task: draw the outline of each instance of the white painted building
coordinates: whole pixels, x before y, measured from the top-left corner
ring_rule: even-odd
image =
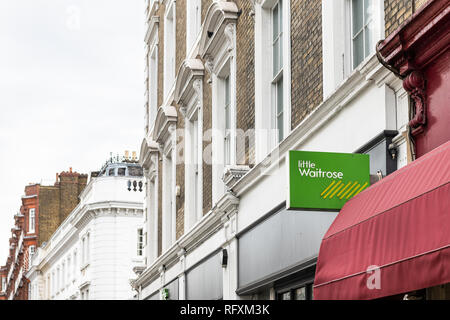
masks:
[[[92,175],[90,181],[80,196],[80,202],[45,244],[37,249],[26,277],[30,280],[30,299],[35,300],[86,300],[103,299],[101,300],[129,299],[134,296],[129,282],[136,277],[134,271],[143,265],[144,259],[142,252],[143,241],[142,228],[143,199],[142,168],[134,162],[109,161],[98,174]]]

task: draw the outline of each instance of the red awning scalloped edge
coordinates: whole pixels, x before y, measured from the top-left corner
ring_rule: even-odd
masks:
[[[314,294],[314,299],[372,299],[399,294],[450,282],[450,141],[444,144],[365,190],[349,201],[342,209],[322,240],[316,271]]]

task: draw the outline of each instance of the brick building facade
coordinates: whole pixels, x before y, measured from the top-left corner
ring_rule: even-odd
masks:
[[[26,186],[22,198],[22,204],[19,212],[14,217],[14,226],[11,230],[11,236],[9,240],[9,245],[10,251],[5,265],[1,269],[2,281],[0,291],[5,299],[16,300],[28,300],[28,296],[29,290],[28,285],[29,281],[26,279],[25,275],[29,267],[31,259],[37,248],[46,242],[71,211],[78,203],[78,197],[85,186],[87,182],[87,175],[81,174],[74,172],[70,168],[69,172],[63,172],[57,175],[57,180],[53,186],[46,186],[38,184],[34,184]]]
[[[255,226],[259,220],[276,212],[285,205],[285,154],[289,149],[348,152],[371,152],[369,141],[385,141],[387,132],[395,136],[395,146],[400,151],[395,167],[406,164],[410,141],[406,138],[409,100],[399,81],[388,75],[376,58],[375,43],[391,33],[425,2],[400,0],[341,0],[289,1],[285,0],[225,1],[195,0],[191,1],[149,0],[146,15],[148,30],[145,38],[147,67],[145,116],[146,126],[140,157],[147,183],[146,215],[145,228],[147,236],[147,268],[135,283],[141,298],[158,298],[158,289],[179,285],[178,299],[203,298],[186,285],[199,268],[226,251],[230,268],[221,274],[222,284],[217,284],[217,298],[232,299],[253,296],[280,298],[284,289],[277,292],[274,285],[269,293],[256,286],[238,284],[240,236]],[[356,137],[349,128],[355,124],[362,133]],[[325,229],[333,219],[328,217],[322,222]],[[382,169],[384,176],[392,171]],[[307,296],[313,296],[309,286]]]

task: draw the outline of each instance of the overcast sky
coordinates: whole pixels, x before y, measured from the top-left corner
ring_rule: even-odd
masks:
[[[144,128],[144,41],[145,23],[144,18],[145,0],[0,0],[0,266],[5,264],[8,252],[8,240],[13,223],[13,216],[19,210],[25,185],[32,183],[54,184],[56,172],[67,171],[71,167],[76,171],[84,173],[99,169],[111,152],[123,154],[123,150],[139,150]]]

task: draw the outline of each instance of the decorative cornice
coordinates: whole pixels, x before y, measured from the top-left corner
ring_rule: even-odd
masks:
[[[177,119],[177,112],[174,106],[161,106],[158,111],[155,122],[155,126],[153,132],[153,140],[160,144],[164,144],[171,134],[169,129],[171,125],[176,125]]]
[[[202,80],[204,73],[204,67],[202,61],[198,59],[185,59],[181,65],[178,72],[174,94],[174,99],[177,104],[182,104],[186,106],[188,105],[190,100],[195,92],[195,88],[193,86],[196,80]]]
[[[239,10],[234,2],[222,1],[214,1],[210,6],[206,14],[201,36],[200,40],[199,53],[203,59],[207,55],[215,56],[215,53],[219,44],[223,43],[223,37],[225,33],[224,28],[231,22],[236,22]],[[229,34],[224,36],[229,39]],[[226,32],[229,33],[230,29]]]
[[[150,45],[150,41],[151,39],[155,39],[154,42],[157,43],[158,43],[158,38],[157,33],[159,25],[159,16],[158,16],[155,15],[150,18],[147,31],[145,37],[145,42],[149,47]]]
[[[150,137],[145,137],[142,142],[140,152],[139,163],[144,169],[145,170],[150,170],[150,169],[152,162],[152,158],[155,154],[157,155],[159,151],[159,144],[151,139]]]
[[[250,167],[246,165],[236,165],[232,166],[226,166],[223,177],[222,179],[227,187],[230,188],[240,179],[250,170]]]

